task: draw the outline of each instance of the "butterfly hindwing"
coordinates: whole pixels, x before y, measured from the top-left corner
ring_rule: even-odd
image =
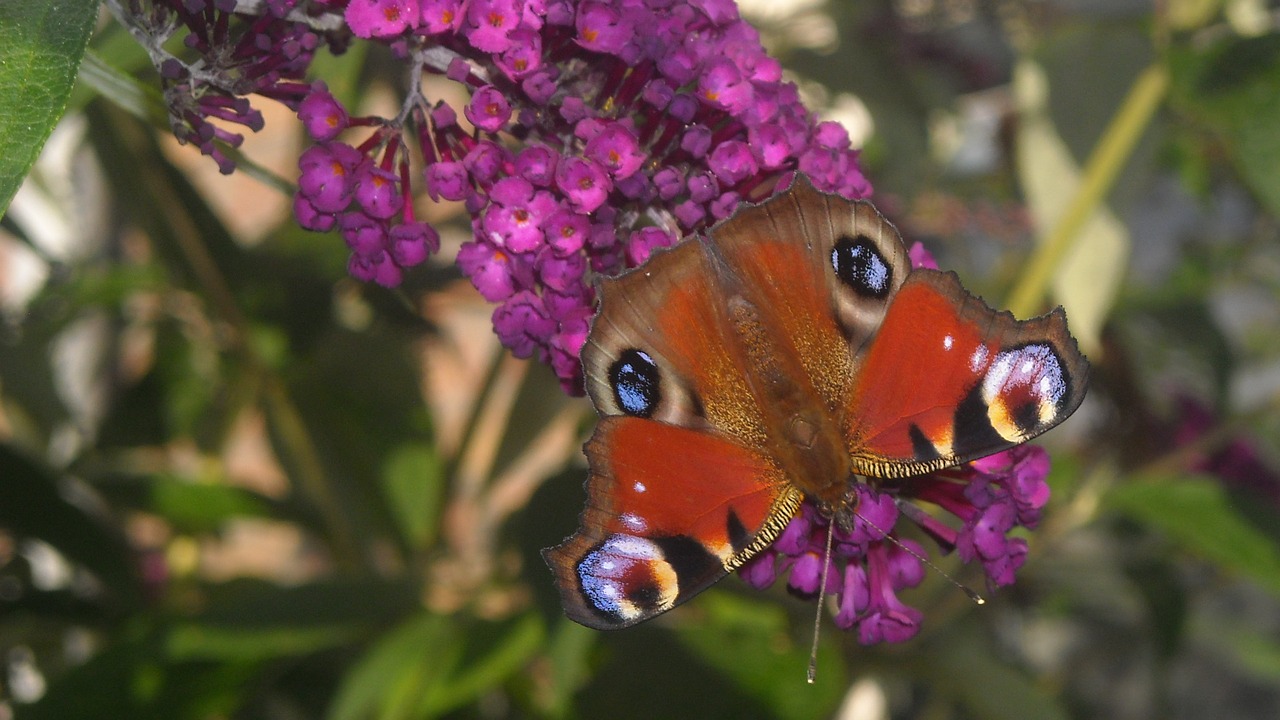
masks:
[[[591,468],[580,531],[543,554],[556,576],[566,613],[577,622],[598,629],[619,629],[660,614],[707,588],[775,538],[799,504],[800,497],[764,456],[721,435],[633,417],[603,417],[586,449]]]

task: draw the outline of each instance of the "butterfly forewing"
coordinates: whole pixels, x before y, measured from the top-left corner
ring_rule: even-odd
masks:
[[[850,398],[847,431],[858,474],[882,477],[903,477],[920,474],[1002,451],[1042,433],[1072,414],[1083,398],[1089,367],[1068,333],[1061,310],[1029,321],[1018,321],[1009,313],[995,311],[963,289],[954,274],[922,269],[913,272],[899,291],[877,335],[865,353]]]

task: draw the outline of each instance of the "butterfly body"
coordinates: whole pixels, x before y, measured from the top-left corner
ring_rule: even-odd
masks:
[[[708,232],[655,255],[640,268],[601,284],[601,306],[582,353],[588,393],[602,417],[586,449],[591,468],[580,531],[545,553],[570,618],[601,629],[627,626],[659,614],[699,592],[774,541],[806,496],[842,522],[849,522],[854,483],[917,475],[1006,449],[1052,427],[1072,412],[1083,397],[1087,365],[1066,330],[1062,312],[1020,323],[965,292],[953,274],[912,267],[897,231],[869,204],[820,193],[801,176],[788,191],[762,204],[746,207]]]

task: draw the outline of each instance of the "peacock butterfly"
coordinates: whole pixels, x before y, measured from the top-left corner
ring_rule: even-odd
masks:
[[[855,484],[924,474],[1011,448],[1056,426],[1076,409],[1084,396],[1089,366],[1068,332],[1062,309],[1025,322],[995,310],[963,289],[955,273],[912,267],[897,230],[869,203],[821,193],[800,175],[790,189],[759,205],[746,206],[707,233],[660,252],[632,272],[601,282],[601,303],[582,353],[587,390],[602,418],[585,449],[591,467],[579,532],[542,553],[554,573],[567,615],[589,628],[620,629],[656,616],[691,598],[773,542],[807,496],[828,516],[847,525],[856,511]]]

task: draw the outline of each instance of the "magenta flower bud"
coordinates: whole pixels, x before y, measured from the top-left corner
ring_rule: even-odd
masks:
[[[627,178],[639,170],[647,156],[640,149],[636,138],[622,123],[610,122],[598,133],[587,142],[584,149],[584,154],[603,167],[615,180]]]
[[[390,255],[397,265],[403,268],[412,267],[421,263],[430,255],[438,251],[440,246],[440,236],[430,224],[419,222],[412,222],[394,226],[389,233]]]
[[[521,88],[532,102],[542,105],[548,104],[557,91],[557,87],[553,71],[546,68],[539,68],[531,73],[521,81]]]
[[[938,266],[934,258],[921,242],[917,241],[912,244],[908,253],[911,264],[913,268],[927,268],[937,270]]]
[[[725,186],[734,186],[757,173],[759,167],[747,144],[741,141],[731,140],[720,144],[712,151],[708,159],[708,165]]]
[[[675,92],[671,85],[665,81],[659,78],[653,80],[646,84],[642,93],[642,99],[656,110],[661,111],[666,109],[673,99]]]
[[[671,167],[666,167],[654,174],[653,181],[660,199],[667,202],[673,200],[685,190],[685,184],[683,176],[679,169]]]
[[[584,2],[579,6],[576,21],[577,36],[576,41],[584,48],[598,52],[614,54],[620,53],[625,45],[633,36],[633,28],[620,7],[600,2]]]
[[[515,262],[508,254],[501,252],[487,242],[465,242],[461,247],[457,256],[457,262],[463,273],[470,277],[473,284],[485,299],[491,302],[504,300],[515,292],[516,280]]]
[[[355,183],[354,177],[358,169],[367,159],[353,147],[339,143],[328,143],[311,146],[299,158],[299,192],[320,212],[334,213],[344,210],[350,203]]]
[[[559,163],[556,170],[556,186],[564,194],[573,210],[580,213],[589,213],[600,207],[605,201],[612,187],[608,177],[599,165],[587,159],[576,157],[569,157]]]
[[[850,563],[845,569],[842,575],[842,583],[837,600],[838,609],[834,621],[838,627],[847,630],[853,627],[855,623],[868,607],[870,594],[866,571],[862,564]]]
[[[682,136],[680,145],[683,150],[695,158],[703,158],[711,147],[712,134],[710,129],[703,125],[695,125],[688,128]]]
[[[682,229],[687,232],[703,222],[706,218],[707,213],[704,206],[692,200],[688,200],[677,205],[673,210],[673,214],[678,221]]]
[[[719,220],[725,219],[732,215],[743,202],[738,192],[731,191],[722,194],[711,203],[711,214],[714,219]]]
[[[351,0],[346,8],[345,15],[347,24],[357,36],[363,38],[386,37],[398,35],[418,22],[419,10],[416,2],[409,0]]]
[[[645,227],[633,233],[627,243],[627,257],[630,264],[637,266],[645,262],[651,255],[654,250],[672,245],[676,239],[673,235],[658,227]]]
[[[491,133],[496,133],[503,129],[511,117],[511,108],[507,101],[500,91],[490,84],[476,90],[464,111],[465,115],[474,126],[483,131]]]
[[[555,168],[559,158],[558,153],[543,145],[530,145],[522,150],[515,158],[515,173],[537,187],[549,187],[554,183],[555,175]]]
[[[344,108],[328,91],[324,83],[316,83],[299,106],[297,113],[309,135],[314,139],[320,141],[331,140],[347,128],[349,121],[348,115]]]
[[[541,35],[528,29],[520,29],[513,32],[510,37],[512,43],[510,47],[496,58],[496,64],[508,78],[514,81],[518,81],[528,76],[539,69],[542,65],[542,50]]]
[[[465,84],[473,73],[473,69],[470,63],[462,57],[459,56],[452,59],[446,69],[446,77],[456,82]]]
[[[792,149],[785,131],[776,125],[761,125],[750,129],[748,133],[748,141],[753,153],[763,168],[769,170],[773,170],[783,166],[792,153]]]
[[[386,243],[386,227],[382,222],[360,212],[346,212],[339,218],[339,227],[342,235],[348,246],[355,254],[371,257],[384,250]]]
[[[777,576],[775,555],[768,553],[762,553],[748,560],[738,571],[740,577],[751,586],[759,590],[767,588],[775,582]]]
[[[487,53],[500,53],[506,51],[511,45],[510,34],[518,28],[521,19],[520,4],[514,0],[473,0],[467,8],[465,34],[472,47]]]
[[[457,29],[462,19],[461,8],[462,0],[419,0],[420,12],[419,30],[428,34],[434,35],[453,31]]]
[[[402,194],[398,178],[394,173],[371,165],[366,165],[357,171],[355,197],[360,206],[371,216],[385,220],[396,214],[403,206],[404,198]]]
[[[326,232],[334,228],[336,224],[336,217],[331,213],[320,212],[302,193],[295,193],[293,206],[294,214],[300,226],[308,230],[319,232]]]
[[[438,131],[446,130],[457,125],[457,115],[455,110],[450,106],[443,102],[439,102],[434,106],[430,112],[431,125]]]
[[[557,292],[565,292],[581,286],[587,264],[584,256],[580,254],[560,255],[548,247],[538,254],[535,269],[539,277],[545,286]]]
[[[426,189],[431,198],[437,201],[441,200],[460,201],[464,199],[470,189],[470,178],[466,168],[462,162],[454,161],[441,161],[429,165],[425,170]]]
[[[547,343],[557,328],[557,323],[546,316],[545,308],[538,296],[528,291],[522,291],[507,299],[494,313],[493,320],[496,333],[502,341],[515,357],[526,358],[533,356],[536,351]]]
[[[463,163],[471,177],[475,182],[483,186],[489,185],[511,160],[510,154],[506,149],[494,142],[483,141],[476,144],[463,159]]]
[[[557,252],[563,255],[579,252],[585,245],[590,226],[586,216],[564,209],[560,209],[551,214],[545,225],[544,230],[548,244]]]

